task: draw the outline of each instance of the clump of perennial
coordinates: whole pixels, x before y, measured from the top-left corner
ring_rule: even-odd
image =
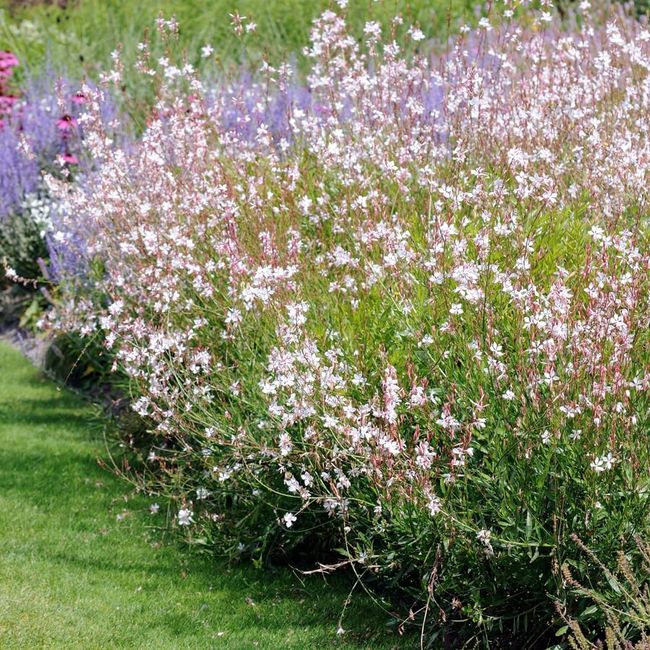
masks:
[[[88,261],[86,275],[62,277],[55,326],[102,338],[131,385],[134,408],[149,424],[145,488],[179,499],[178,525],[204,528],[214,541],[255,556],[317,536],[344,551],[363,579],[389,584],[419,603],[435,602],[426,619],[435,624],[472,620],[489,630],[502,615],[543,631],[554,611],[546,594],[562,594],[559,566],[568,556],[572,532],[607,552],[623,533],[647,529],[650,290],[649,194],[650,36],[647,25],[613,9],[601,24],[580,13],[564,24],[547,10],[524,21],[485,19],[437,57],[402,54],[400,45],[369,24],[363,47],[348,34],[344,16],[328,10],[313,24],[306,88],[294,93],[289,68],[265,69],[266,95],[250,88],[239,95],[246,111],[236,112],[236,92],[215,93],[188,67],[176,67],[166,59],[140,65],[160,82],[160,98],[141,140],[127,151],[116,147],[99,118],[102,93],[86,88],[85,142],[100,165],[88,183],[58,190],[64,209],[51,237]]]

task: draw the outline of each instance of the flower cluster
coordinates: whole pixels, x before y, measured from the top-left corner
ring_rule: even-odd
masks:
[[[3,118],[10,114],[17,98],[9,89],[9,83],[13,73],[13,68],[18,66],[19,62],[16,56],[12,53],[8,51],[0,51],[0,129],[4,123]]]
[[[85,97],[76,83],[63,78],[50,69],[37,76],[28,76],[17,100],[13,103],[11,113],[5,115],[4,125],[0,130],[0,258],[13,267],[24,277],[35,277],[41,273],[35,259],[48,257],[47,241],[58,209],[57,203],[51,196],[44,180],[46,174],[67,182],[74,180],[96,164],[84,153],[83,132],[78,121],[85,109]],[[101,119],[108,125],[116,115],[115,102],[108,95],[101,105]],[[54,260],[51,273],[56,277],[57,265],[64,262]],[[128,132],[128,125],[122,124],[119,136]]]
[[[63,272],[52,326],[102,338],[131,387],[134,408],[148,423],[145,487],[179,499],[178,525],[204,528],[212,540],[229,540],[236,552],[264,553],[273,545],[291,546],[316,535],[344,551],[359,574],[391,584],[420,602],[437,604],[433,622],[473,619],[485,629],[500,616],[544,630],[552,609],[545,594],[559,594],[568,535],[574,531],[605,550],[627,531],[647,527],[650,282],[649,195],[650,31],[621,10],[600,21],[578,12],[563,22],[547,10],[517,20],[483,20],[436,56],[402,53],[400,45],[369,23],[364,45],[349,36],[344,16],[328,10],[313,24],[306,85],[300,89],[290,67],[264,68],[263,79],[214,89],[187,66],[176,66],[166,58],[138,63],[145,76],[159,80],[159,101],[138,143],[118,148],[101,117],[102,91],[85,87],[86,111],[78,119],[97,167],[73,189],[52,177],[47,182],[62,204],[50,236],[53,248],[83,261],[84,273]],[[118,56],[109,82],[120,83]]]

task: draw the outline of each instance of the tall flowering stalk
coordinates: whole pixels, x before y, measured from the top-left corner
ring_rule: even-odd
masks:
[[[647,531],[650,263],[648,232],[650,34],[646,25],[613,9],[601,23],[580,12],[562,23],[548,8],[515,21],[506,5],[503,20],[483,21],[438,57],[402,55],[400,46],[368,23],[364,47],[349,36],[344,17],[328,10],[313,25],[307,88],[295,94],[289,68],[266,69],[266,93],[256,84],[216,94],[185,64],[142,59],[140,70],[158,81],[159,100],[141,140],[127,151],[115,147],[99,116],[102,93],[86,87],[85,142],[100,166],[87,182],[70,190],[50,180],[64,207],[52,238],[87,260],[85,277],[62,276],[55,325],[102,338],[131,384],[134,408],[149,424],[143,486],[179,500],[179,525],[204,528],[206,537],[236,552],[257,555],[315,538],[345,552],[347,562],[369,585],[378,580],[416,603],[411,611],[435,627],[466,623],[449,641],[460,643],[478,627],[490,636],[509,626],[525,644],[553,627],[552,598],[568,598],[559,568],[574,550],[568,536],[575,532],[606,556],[629,531]],[[120,83],[119,64],[106,81]]]

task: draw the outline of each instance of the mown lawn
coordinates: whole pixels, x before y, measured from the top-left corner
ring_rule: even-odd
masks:
[[[344,621],[345,636],[336,637],[337,622],[348,588],[342,579],[327,587],[319,577],[301,581],[287,569],[270,572],[247,567],[225,568],[181,549],[168,538],[163,544],[154,517],[148,511],[148,501],[129,493],[129,486],[97,465],[104,446],[92,426],[93,410],[73,395],[40,376],[19,353],[0,342],[0,648],[312,648],[316,647],[369,648],[414,647],[416,639],[403,639],[386,630],[386,616],[361,596],[354,599]]]

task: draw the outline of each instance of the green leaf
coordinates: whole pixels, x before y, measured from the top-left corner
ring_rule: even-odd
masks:
[[[612,589],[618,594],[622,593],[621,592],[620,587],[617,580],[611,575],[607,575],[607,580]]]
[[[592,605],[584,610],[583,611],[581,616],[583,617],[592,615],[598,612],[598,608],[596,605]]]

